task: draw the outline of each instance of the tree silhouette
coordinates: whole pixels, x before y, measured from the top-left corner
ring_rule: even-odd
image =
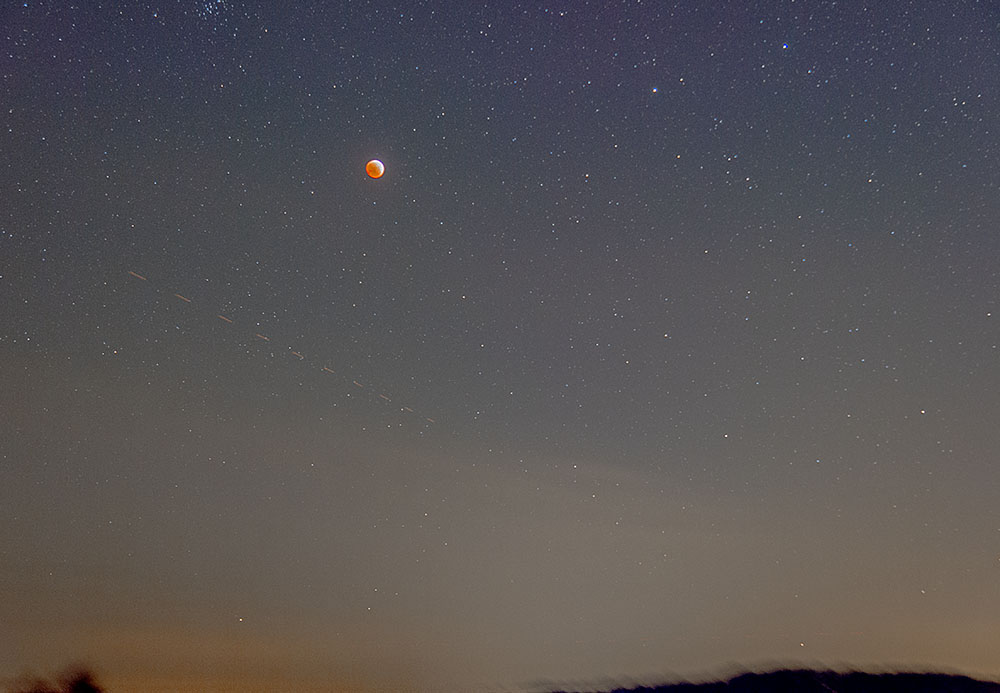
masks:
[[[95,676],[88,670],[83,669],[70,672],[63,676],[59,684],[54,686],[46,680],[36,680],[24,686],[13,689],[11,693],[104,693],[103,689],[96,683]]]

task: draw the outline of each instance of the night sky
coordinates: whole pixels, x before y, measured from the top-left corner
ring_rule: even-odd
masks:
[[[995,2],[593,2],[242,2],[231,0],[111,3],[26,0],[0,8],[0,685],[26,673],[46,675],[80,661],[111,691],[462,691],[693,675],[770,662],[831,666],[937,668],[1000,676],[1000,42],[1000,8]],[[364,173],[371,158],[386,164],[379,180]]]

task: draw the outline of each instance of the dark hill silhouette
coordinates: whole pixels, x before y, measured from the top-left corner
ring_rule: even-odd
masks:
[[[610,689],[608,693],[1000,693],[1000,683],[976,680],[965,676],[950,674],[897,673],[875,674],[860,672],[817,671],[810,669],[781,669],[773,672],[740,674],[726,681],[715,681],[708,683],[673,683],[660,686]],[[551,693],[571,693],[568,691],[554,691]]]
[[[889,673],[841,672],[800,669],[784,669],[763,673],[743,673],[727,680],[702,683],[685,682],[652,686],[607,689],[605,693],[1000,693],[1000,683],[978,680],[962,675],[935,673]],[[105,693],[88,670],[77,670],[62,677],[58,686],[38,679],[9,689],[9,693]],[[567,689],[556,689],[550,693],[573,693]]]
[[[877,673],[820,671],[812,670],[789,670],[785,669],[764,673],[744,673],[725,681],[702,683],[676,683],[651,687],[643,686],[628,689],[622,688],[611,689],[608,693],[1000,693],[1000,683],[976,680],[966,676],[936,673]],[[568,691],[554,691],[551,693],[571,693]]]

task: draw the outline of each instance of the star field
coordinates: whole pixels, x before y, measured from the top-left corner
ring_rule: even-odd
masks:
[[[0,681],[86,661],[111,690],[494,690],[707,672],[770,661],[954,669],[996,678],[1000,531],[995,461],[1000,455],[1000,232],[1000,15],[991,3],[665,2],[299,4],[180,0],[119,5],[28,1],[0,9],[0,587]],[[383,178],[364,174],[370,158],[385,162]]]

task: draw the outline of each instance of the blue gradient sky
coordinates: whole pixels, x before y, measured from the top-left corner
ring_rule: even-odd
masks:
[[[703,672],[775,661],[825,665],[942,667],[997,677],[1000,560],[998,308],[1000,229],[1000,15],[991,3],[626,2],[506,3],[262,3],[174,1],[123,6],[26,1],[0,9],[0,432],[0,680],[88,662],[110,690],[474,690]],[[387,167],[379,181],[365,176],[364,162],[377,156]]]

